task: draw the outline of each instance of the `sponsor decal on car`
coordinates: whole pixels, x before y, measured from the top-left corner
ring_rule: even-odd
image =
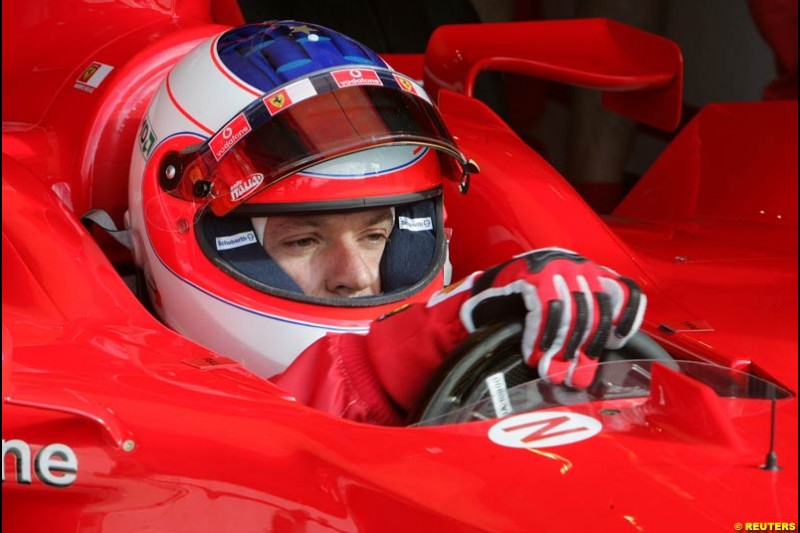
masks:
[[[82,74],[75,80],[74,88],[81,90],[88,93],[92,93],[103,81],[113,69],[115,67],[97,62],[92,62]]]
[[[522,414],[503,419],[492,426],[488,434],[490,440],[502,446],[517,448],[545,448],[566,445],[589,439],[599,433],[602,429],[602,423],[598,420],[589,416],[565,411],[541,411]]]
[[[42,447],[36,454],[33,460],[31,446],[25,441],[13,439],[7,441],[3,438],[2,445],[3,465],[2,470],[2,483],[6,482],[6,460],[7,456],[13,457],[15,461],[16,482],[20,484],[32,484],[33,472],[39,480],[50,486],[61,488],[67,487],[76,481],[78,469],[78,460],[76,454],[69,446],[59,443],[53,443]]]
[[[241,113],[229,122],[223,130],[218,133],[208,142],[216,161],[220,161],[225,154],[243,137],[251,131],[251,127],[244,113]]]
[[[243,199],[251,193],[255,191],[264,180],[263,174],[253,174],[245,180],[240,180],[234,183],[230,192],[230,199],[233,201],[237,201]]]
[[[503,417],[512,413],[513,409],[504,375],[501,371],[489,376],[485,381],[486,385],[490,394],[496,417]]]
[[[228,236],[216,237],[216,250],[226,250],[240,247],[255,243],[257,241],[255,233],[252,231],[248,231]]]
[[[350,69],[333,71],[331,73],[338,87],[343,88],[352,86],[369,85],[382,86],[383,84],[376,71],[369,69]]]
[[[318,94],[311,81],[306,78],[273,92],[268,94],[262,99],[270,115],[274,115],[279,112],[301,101]]]

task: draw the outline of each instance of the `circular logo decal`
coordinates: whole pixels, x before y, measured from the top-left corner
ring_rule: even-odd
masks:
[[[543,448],[559,446],[581,441],[592,437],[601,431],[602,425],[600,421],[589,416],[574,413],[559,411],[543,411],[531,413],[521,414],[504,419],[492,426],[488,434],[490,440],[502,446],[517,448]]]

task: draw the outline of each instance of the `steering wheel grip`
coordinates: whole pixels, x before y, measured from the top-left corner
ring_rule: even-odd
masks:
[[[498,372],[503,372],[509,388],[539,378],[538,373],[525,363],[519,349],[523,326],[519,321],[490,324],[472,333],[447,357],[429,382],[418,403],[407,419],[409,425],[434,419],[486,397],[486,378]],[[639,331],[620,350],[605,350],[600,358],[601,362],[638,359],[657,360],[676,370],[678,366],[674,359],[646,333]]]

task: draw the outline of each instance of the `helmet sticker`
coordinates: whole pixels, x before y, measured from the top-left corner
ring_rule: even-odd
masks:
[[[225,250],[237,248],[256,243],[257,241],[254,231],[248,231],[233,235],[218,237],[216,239],[216,250]]]
[[[138,141],[140,149],[146,161],[151,154],[153,149],[156,145],[157,137],[154,132],[152,127],[146,118],[143,122]]]
[[[274,115],[294,104],[318,94],[310,79],[306,78],[291,84],[281,89],[271,92],[262,99],[270,115]]]
[[[431,103],[429,97],[422,88],[422,87],[415,82],[403,76],[397,74],[393,74],[394,79],[396,80],[401,90],[408,92],[415,95],[423,98],[429,103]]]
[[[239,180],[232,185],[230,191],[230,197],[232,201],[237,201],[243,199],[251,193],[255,191],[264,180],[263,174],[253,174],[245,180]]]
[[[396,80],[402,89],[413,94],[417,94],[416,93],[413,86],[409,80],[395,74],[393,76]]]
[[[348,69],[332,71],[331,74],[339,88],[361,85],[371,85],[382,86],[383,84],[376,71],[369,69]]]
[[[240,113],[232,120],[218,133],[208,142],[210,148],[216,160],[220,161],[225,154],[244,136],[251,131],[251,127],[244,113]]]
[[[398,220],[400,229],[411,231],[428,231],[433,230],[433,223],[431,217],[415,218],[400,216]]]

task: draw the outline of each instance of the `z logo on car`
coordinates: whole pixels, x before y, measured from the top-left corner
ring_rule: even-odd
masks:
[[[488,435],[493,442],[502,446],[517,448],[543,448],[559,446],[573,443],[588,439],[600,432],[602,428],[601,422],[589,416],[569,412],[557,411],[544,411],[517,415],[501,420],[490,429]]]

